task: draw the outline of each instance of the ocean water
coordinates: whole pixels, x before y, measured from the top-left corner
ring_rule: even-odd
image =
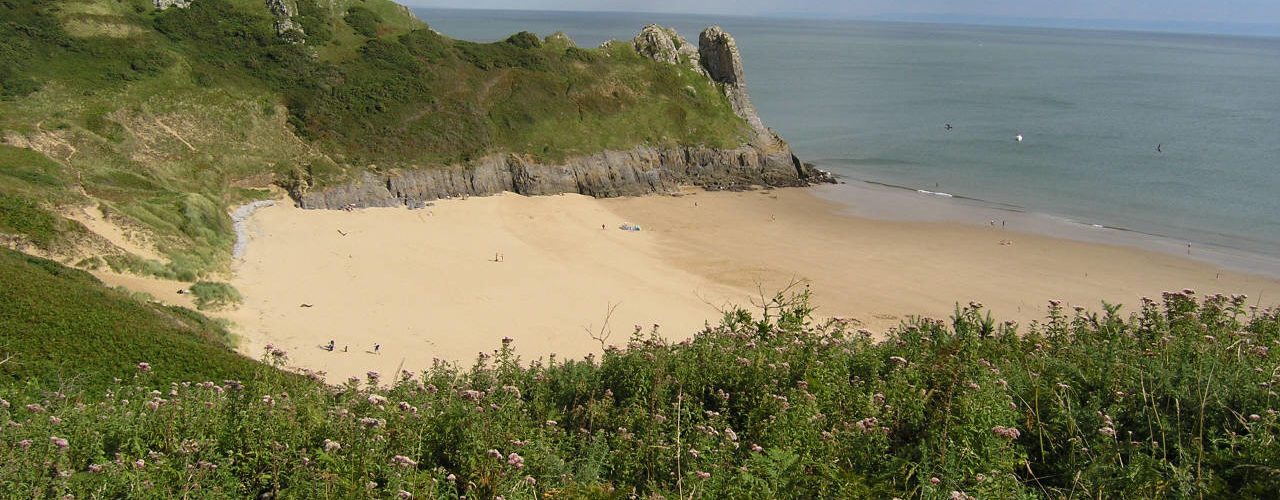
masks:
[[[861,185],[842,194],[852,200],[868,186],[896,186],[904,195],[939,198],[923,191],[950,194],[957,210],[940,209],[954,217],[986,224],[987,212],[967,212],[965,207],[1030,214],[1086,228],[1105,227],[1161,240],[1155,246],[1174,250],[1188,243],[1222,254],[1249,254],[1245,268],[1280,258],[1280,39],[948,25],[649,14],[414,9],[433,28],[455,38],[492,42],[522,29],[542,34],[564,31],[581,46],[595,46],[610,38],[628,40],[646,23],[670,25],[694,43],[701,28],[718,23],[735,36],[743,56],[749,92],[764,121],[789,141],[798,156]]]

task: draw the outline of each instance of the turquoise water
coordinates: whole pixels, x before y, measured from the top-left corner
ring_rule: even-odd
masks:
[[[935,191],[980,200],[992,207],[1043,214],[1088,225],[1095,224],[1275,257],[1280,256],[1280,39],[885,23],[636,14],[415,9],[421,18],[448,36],[481,41],[496,40],[516,31],[566,32],[582,46],[594,46],[609,38],[629,39],[645,23],[671,25],[692,41],[707,24],[720,24],[734,35],[743,54],[749,90],[765,123],[782,133],[800,157],[851,179]]]

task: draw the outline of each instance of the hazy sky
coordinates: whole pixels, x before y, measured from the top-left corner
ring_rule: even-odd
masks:
[[[779,14],[860,18],[884,16],[953,14],[964,16],[1067,19],[1098,19],[1132,21],[1280,24],[1280,0],[843,0],[647,0],[401,0],[413,6],[492,9],[665,12],[758,15]]]

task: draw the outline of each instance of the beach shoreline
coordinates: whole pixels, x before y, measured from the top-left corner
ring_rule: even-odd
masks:
[[[676,341],[693,335],[734,305],[746,307],[796,281],[810,286],[820,318],[839,317],[879,333],[913,316],[947,318],[957,303],[982,302],[997,319],[1027,323],[1043,318],[1049,299],[1097,310],[1101,301],[1123,304],[1132,313],[1143,296],[1158,298],[1162,291],[1193,288],[1202,293],[1245,293],[1269,305],[1280,295],[1280,280],[1227,270],[1179,256],[1113,244],[1099,244],[950,221],[885,220],[853,215],[823,187],[735,192],[682,191],[680,195],[598,199],[577,195],[526,197],[513,194],[438,201],[425,209],[385,208],[333,211],[303,210],[283,203],[261,209],[245,223],[249,242],[231,281],[246,299],[240,309],[219,315],[235,321],[244,353],[255,357],[268,342],[291,351],[291,365],[327,372],[332,382],[369,371],[422,370],[439,361],[467,364],[510,339],[526,361],[554,355],[563,360],[598,353],[606,345],[623,345],[636,327],[648,331],[658,324],[662,335]],[[638,225],[641,231],[622,231],[622,224]],[[612,332],[602,343],[598,332]],[[333,339],[336,353],[324,348]]]
[[[815,196],[844,205],[847,213],[854,216],[889,221],[913,221],[954,222],[976,227],[993,226],[1012,231],[1097,244],[1126,246],[1195,260],[1228,270],[1280,279],[1280,258],[1203,241],[1188,241],[1165,235],[1148,233],[1134,229],[1102,225],[1087,221],[1080,221],[1053,214],[1037,212],[1006,204],[863,179],[843,177],[838,185],[818,186],[813,189]]]

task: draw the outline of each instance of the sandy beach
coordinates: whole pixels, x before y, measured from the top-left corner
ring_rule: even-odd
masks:
[[[480,352],[493,352],[507,336],[526,361],[546,356],[577,357],[601,350],[598,331],[612,332],[606,343],[623,345],[637,324],[648,330],[656,323],[667,338],[681,339],[718,320],[719,310],[802,279],[812,287],[819,316],[853,318],[874,331],[885,331],[911,315],[947,318],[956,302],[981,301],[999,318],[1028,322],[1042,317],[1049,299],[1097,309],[1100,300],[1125,304],[1131,312],[1142,296],[1158,297],[1163,290],[1192,288],[1201,293],[1244,293],[1269,305],[1280,295],[1280,280],[1218,269],[1213,265],[1163,253],[949,222],[888,221],[850,216],[844,205],[823,198],[809,188],[743,192],[686,191],[683,195],[599,200],[577,195],[525,197],[512,194],[438,201],[422,211],[399,208],[307,212],[284,203],[259,210],[248,222],[249,245],[231,280],[246,300],[238,310],[220,315],[234,320],[245,353],[255,357],[267,342],[288,349],[292,365],[326,371],[334,382],[372,370],[425,369],[436,359],[470,364]],[[642,226],[641,232],[618,229],[624,221]],[[336,352],[323,348],[332,338]]]

